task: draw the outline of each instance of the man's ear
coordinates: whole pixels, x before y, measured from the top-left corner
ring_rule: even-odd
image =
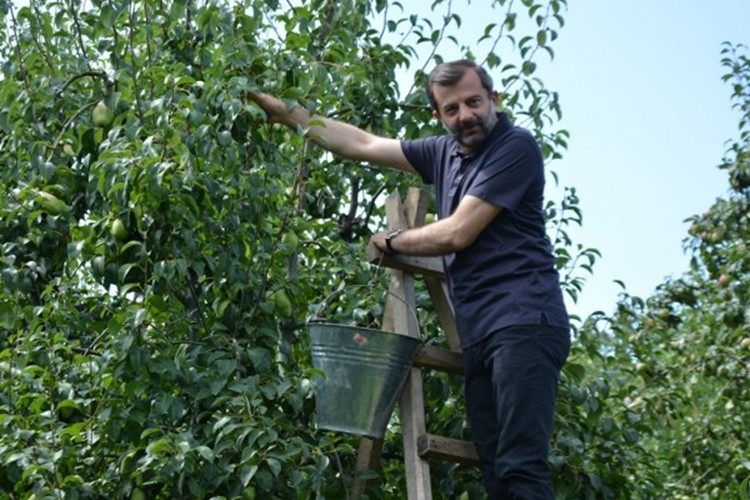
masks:
[[[441,118],[441,116],[439,112],[437,111],[433,111],[432,114],[433,118],[440,120]]]
[[[500,97],[499,92],[495,90],[495,91],[492,92],[491,99],[496,108]]]

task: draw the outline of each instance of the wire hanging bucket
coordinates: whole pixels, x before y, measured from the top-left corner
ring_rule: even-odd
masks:
[[[314,388],[316,401],[315,423],[319,428],[378,439],[382,439],[392,412],[402,391],[414,359],[422,342],[419,338],[368,328],[331,323],[316,319],[308,322],[313,366],[324,373],[324,377],[317,377]],[[386,292],[402,301],[416,318],[415,312],[399,296]],[[327,304],[328,298],[322,305]]]

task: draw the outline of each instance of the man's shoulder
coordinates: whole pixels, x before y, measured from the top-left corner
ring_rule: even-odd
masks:
[[[428,147],[444,147],[450,144],[453,139],[452,136],[445,134],[441,135],[435,135],[412,139],[402,139],[401,141],[402,145],[407,144],[411,146]]]
[[[456,146],[455,141],[450,135],[438,135],[436,136],[429,136],[410,140],[406,139],[401,141],[401,147],[407,157],[416,155],[422,157],[427,156],[434,157],[453,150]]]
[[[525,153],[530,153],[541,156],[541,152],[539,144],[532,132],[525,128],[514,125],[507,130],[493,142],[491,148],[498,152],[510,152],[522,154]]]
[[[531,131],[523,127],[516,125],[512,125],[505,130],[503,134],[498,137],[496,142],[502,143],[507,142],[526,142],[537,143]]]

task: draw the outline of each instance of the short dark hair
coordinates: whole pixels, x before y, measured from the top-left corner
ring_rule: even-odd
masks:
[[[493,90],[493,82],[486,70],[472,61],[467,59],[438,64],[429,74],[426,87],[427,96],[431,106],[434,110],[439,111],[437,103],[435,99],[433,89],[434,85],[447,86],[455,85],[463,77],[467,70],[472,69],[476,72],[480,79],[482,85],[491,97]]]

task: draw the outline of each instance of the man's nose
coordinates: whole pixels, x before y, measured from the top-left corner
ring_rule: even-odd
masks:
[[[464,105],[460,105],[459,107],[459,111],[458,115],[461,122],[471,121],[474,119],[474,115],[472,111],[469,107]]]

